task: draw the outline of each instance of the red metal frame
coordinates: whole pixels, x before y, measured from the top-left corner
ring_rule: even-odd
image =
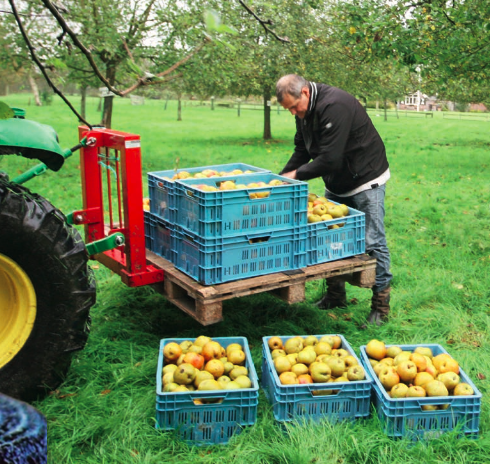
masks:
[[[80,161],[83,202],[83,210],[75,211],[73,217],[75,224],[84,224],[86,241],[93,242],[120,231],[125,237],[125,244],[118,248],[97,254],[93,258],[120,275],[123,282],[130,287],[146,285],[164,281],[164,271],[147,263],[146,256],[141,155],[139,135],[132,134],[106,129],[96,129],[90,130],[84,126],[79,126],[79,139],[86,137],[89,144],[80,151]]]

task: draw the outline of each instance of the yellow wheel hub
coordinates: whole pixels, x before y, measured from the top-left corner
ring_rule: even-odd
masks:
[[[0,368],[4,366],[12,360],[25,344],[33,328],[36,316],[36,295],[31,280],[21,267],[11,259],[4,255],[0,254]]]

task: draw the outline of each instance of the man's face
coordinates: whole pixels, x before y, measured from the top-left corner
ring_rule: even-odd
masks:
[[[294,97],[289,94],[285,94],[282,102],[281,103],[282,107],[290,111],[291,114],[297,116],[301,119],[304,118],[308,108],[310,93],[308,87],[303,87],[301,94],[299,98]]]

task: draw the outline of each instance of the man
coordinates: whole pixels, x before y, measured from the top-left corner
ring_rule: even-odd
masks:
[[[295,151],[280,174],[294,179],[305,180],[322,177],[326,185],[325,197],[364,212],[366,221],[366,252],[377,259],[375,284],[372,288],[373,293],[371,308],[367,323],[381,325],[388,315],[390,308],[390,284],[392,277],[390,270],[390,256],[386,241],[384,225],[384,203],[386,183],[391,175],[383,142],[362,105],[353,96],[338,88],[308,81],[297,75],[285,75],[277,82],[276,93],[279,103],[296,118]],[[340,277],[326,279],[328,293],[316,304],[322,309],[347,308],[345,281]]]

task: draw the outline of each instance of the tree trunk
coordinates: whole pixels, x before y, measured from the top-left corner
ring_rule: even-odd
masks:
[[[167,110],[168,100],[169,102],[169,94],[167,94],[166,97],[165,103],[164,110]]]
[[[83,84],[82,85],[80,89],[81,95],[81,110],[80,112],[83,119],[86,119],[86,104],[87,86]]]
[[[384,102],[384,120],[387,121],[387,101],[385,97]]]
[[[181,100],[181,94],[178,94],[177,96],[178,100],[177,115],[177,121],[182,121],[182,114],[181,107],[182,109]]]
[[[264,96],[263,94],[264,101],[264,128],[263,139],[268,140],[272,139],[271,128],[271,108],[270,104],[271,96],[271,91],[269,87],[264,89]]]
[[[108,97],[104,97],[103,113],[102,120],[102,125],[107,128],[111,129],[112,121],[113,103],[114,97],[110,96]],[[113,87],[115,83],[115,78],[117,69],[115,64],[108,63],[106,70],[106,78]]]
[[[32,75],[29,72],[28,79],[32,92],[34,96],[36,106],[42,106],[39,95],[39,90],[36,82]]]

